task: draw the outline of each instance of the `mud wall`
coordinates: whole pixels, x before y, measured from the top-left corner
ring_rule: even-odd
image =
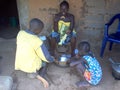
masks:
[[[93,46],[100,46],[103,35],[104,28],[104,24],[109,21],[110,18],[115,14],[120,12],[119,3],[120,5],[120,0],[66,0],[68,1],[70,5],[70,9],[69,12],[73,14],[74,14],[75,18],[75,28],[77,32],[79,41],[84,40],[90,41]],[[39,18],[44,22],[45,26],[44,30],[43,30],[42,34],[47,35],[49,35],[50,32],[53,24],[53,18],[55,13],[59,12],[59,5],[62,0],[17,0],[18,8],[19,12],[20,26],[22,30],[22,28],[26,28],[28,27],[28,23],[31,18]]]

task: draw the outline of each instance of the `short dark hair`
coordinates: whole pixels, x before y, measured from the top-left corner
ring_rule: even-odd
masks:
[[[83,41],[79,43],[78,46],[78,50],[83,50],[84,48],[85,53],[88,53],[90,50],[90,45],[87,41]]]
[[[42,29],[44,26],[44,24],[40,19],[36,18],[32,18],[34,19],[31,19],[29,24],[30,28],[30,29],[34,30],[38,28]]]
[[[63,0],[60,4],[60,8],[61,7],[64,5],[68,7],[69,10],[69,3],[68,2],[64,0],[64,2]]]

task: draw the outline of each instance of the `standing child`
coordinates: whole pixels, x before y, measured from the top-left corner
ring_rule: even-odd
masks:
[[[47,81],[44,77],[44,76],[46,73],[46,62],[53,62],[54,59],[51,57],[48,51],[42,41],[37,35],[41,32],[44,26],[43,22],[40,20],[36,18],[35,18],[31,20],[29,24],[30,28],[27,30],[20,30],[17,36],[17,46],[16,55],[15,66],[15,70],[20,70],[24,72],[28,73],[29,77],[30,75],[35,77],[41,81],[42,81],[42,82],[44,86],[44,87],[48,87],[49,85]],[[38,71],[41,71],[41,75],[39,75]]]
[[[84,86],[86,87],[91,85],[95,85],[99,84],[100,81],[102,77],[102,70],[100,65],[98,61],[91,52],[90,49],[90,44],[88,42],[84,41],[82,43],[81,41],[78,45],[78,51],[79,51],[75,58],[72,60],[71,61],[70,66],[74,66],[80,75],[81,75],[83,79],[82,83],[81,81],[76,83],[77,86],[80,87],[84,87]]]

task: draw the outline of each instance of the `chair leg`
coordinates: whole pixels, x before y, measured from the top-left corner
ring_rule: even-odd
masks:
[[[101,52],[100,53],[100,57],[103,57],[104,51],[105,48],[107,43],[107,39],[104,39],[102,43]]]
[[[109,50],[111,51],[112,49],[113,42],[110,42]]]

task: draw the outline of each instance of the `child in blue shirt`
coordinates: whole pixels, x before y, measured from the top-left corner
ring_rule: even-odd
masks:
[[[91,52],[90,49],[90,44],[88,42],[84,41],[82,43],[81,41],[78,45],[78,53],[75,57],[75,58],[71,60],[70,65],[71,67],[75,67],[75,68],[78,72],[83,78],[83,79],[82,83],[81,81],[76,83],[77,86],[80,87],[94,85],[100,84],[99,83],[102,77],[102,70],[100,65],[98,61]]]

